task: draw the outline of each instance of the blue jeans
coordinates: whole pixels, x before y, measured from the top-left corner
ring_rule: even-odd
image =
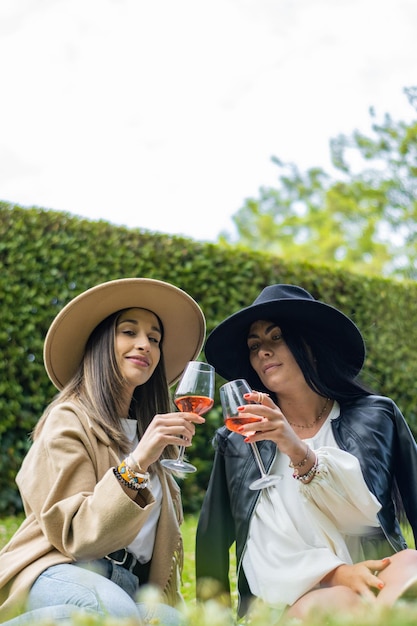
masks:
[[[136,618],[146,624],[150,622],[166,626],[181,626],[185,623],[180,612],[170,606],[159,603],[154,604],[138,603],[133,600],[139,589],[139,583],[137,577],[127,570],[102,559],[91,564],[91,568],[74,564],[62,564],[50,567],[41,574],[33,585],[29,593],[26,613],[5,623],[9,626],[18,626],[28,623],[37,616],[62,622],[70,619],[74,611],[102,614],[119,618]]]
[[[67,625],[72,624],[72,617],[76,614],[80,614],[81,611],[79,607],[69,604],[59,605],[44,607],[37,609],[31,610],[19,616],[5,622],[2,622],[2,626],[21,626],[37,624],[41,624],[45,622],[49,623]],[[83,611],[83,614],[92,613],[89,611]]]

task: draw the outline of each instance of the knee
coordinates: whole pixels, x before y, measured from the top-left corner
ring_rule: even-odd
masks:
[[[130,618],[137,617],[137,608],[135,603],[129,595],[115,583],[109,581],[105,581],[110,583],[103,587],[92,589],[83,589],[78,598],[78,602],[83,608],[100,614],[106,616],[121,618]]]
[[[395,554],[390,557],[390,561],[400,567],[417,567],[417,550],[409,548],[407,548]]]
[[[404,555],[404,560],[405,558],[408,563],[413,563],[413,564],[417,563],[417,550],[408,548],[403,551]]]
[[[35,582],[29,594],[28,605],[29,610],[61,604],[71,605],[87,611],[121,618],[136,617],[137,613],[135,602],[124,590],[115,583],[96,573],[70,564],[49,567]]]
[[[293,605],[286,610],[286,616],[292,618],[303,620],[307,619],[313,612],[316,614],[322,614],[326,616],[330,613],[355,609],[361,605],[361,597],[351,589],[345,586],[339,585],[311,591],[307,593],[296,601]]]
[[[337,607],[338,606],[348,607],[356,606],[363,603],[362,597],[352,589],[346,586],[340,585],[331,588],[333,592],[333,605]]]

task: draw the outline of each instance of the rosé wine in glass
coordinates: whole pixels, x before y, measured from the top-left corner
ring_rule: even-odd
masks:
[[[174,401],[179,411],[188,412],[192,412],[197,414],[202,415],[212,408],[214,401],[213,399],[206,396],[194,396],[190,395],[186,396],[175,397]]]
[[[244,394],[253,391],[245,379],[239,379],[228,382],[220,387],[220,396],[223,412],[224,421],[225,425],[228,429],[238,433],[238,428],[244,424],[260,422],[263,418],[251,416],[246,417],[238,412],[238,407],[249,403],[244,398]],[[266,471],[258,448],[255,442],[250,444],[253,454],[262,477],[254,481],[248,486],[252,490],[256,490],[275,485],[283,477],[276,475],[269,475]],[[249,434],[245,432],[245,436]]]
[[[194,361],[190,361],[187,365],[179,382],[174,395],[174,401],[178,409],[183,412],[189,412],[201,415],[207,412],[213,406],[214,398],[215,372],[214,367],[204,362]],[[177,459],[162,459],[160,464],[169,469],[179,472],[191,473],[196,471],[196,467],[184,460],[185,446],[180,446],[179,453]]]

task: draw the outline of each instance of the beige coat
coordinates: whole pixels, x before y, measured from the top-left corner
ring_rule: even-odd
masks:
[[[109,438],[99,426],[90,420],[80,407],[72,403],[64,403],[55,408],[48,417],[41,433],[30,449],[17,476],[17,480],[25,510],[26,518],[16,533],[0,553],[0,623],[21,607],[33,582],[48,567],[56,564],[97,559],[130,544],[143,526],[155,502],[149,489],[140,490],[135,502],[125,493],[111,469],[120,463],[116,450],[111,447]],[[182,508],[179,487],[171,476],[161,472],[160,476],[163,494],[162,507],[158,524],[149,580],[163,591],[166,602],[175,605],[181,600],[179,589],[183,550],[179,526],[182,521]]]

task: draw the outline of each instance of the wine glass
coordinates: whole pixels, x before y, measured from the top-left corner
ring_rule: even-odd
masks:
[[[237,432],[239,427],[245,424],[258,422],[262,420],[262,417],[248,416],[237,411],[237,408],[242,405],[249,404],[244,398],[244,394],[253,391],[245,379],[239,379],[228,382],[220,387],[220,398],[222,406],[225,425],[229,430]],[[258,447],[256,443],[250,443],[251,448],[262,477],[254,481],[248,486],[252,490],[257,490],[274,485],[281,480],[282,477],[278,475],[270,475],[266,472]]]
[[[215,371],[214,367],[204,362],[194,361],[190,361],[186,367],[174,395],[174,402],[179,410],[185,412],[191,412],[202,415],[208,411],[213,405],[214,399]],[[181,472],[190,473],[195,472],[197,468],[191,464],[184,461],[185,447],[181,445],[177,459],[162,459],[161,463],[164,467]]]

